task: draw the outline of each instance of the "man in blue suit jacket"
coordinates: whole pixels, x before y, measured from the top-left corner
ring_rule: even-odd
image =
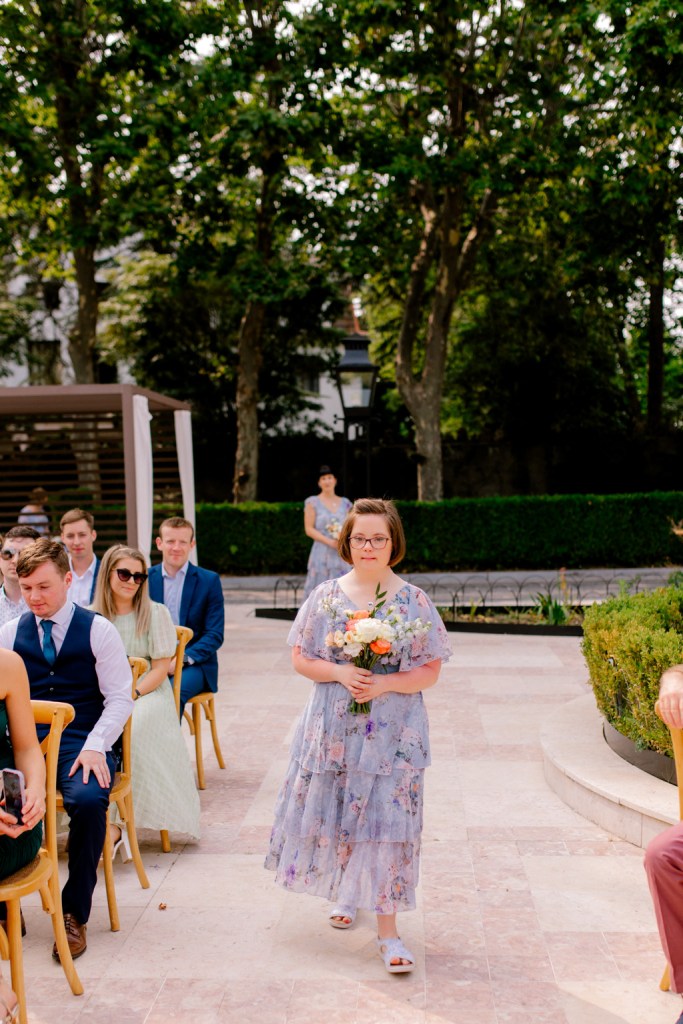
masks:
[[[151,568],[149,572],[149,593],[152,600],[166,605],[175,624],[189,627],[193,632],[193,637],[186,648],[181,682],[180,707],[181,717],[187,700],[201,692],[218,690],[218,664],[217,653],[223,642],[224,634],[224,601],[220,578],[217,573],[197,567],[189,561],[190,552],[195,547],[194,528],[189,521],[180,517],[172,517],[162,522],[155,542],[162,555],[162,563]]]

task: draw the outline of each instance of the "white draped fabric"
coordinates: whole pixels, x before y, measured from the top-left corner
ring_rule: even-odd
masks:
[[[174,414],[175,432],[183,506],[183,516],[196,528],[194,474],[191,414],[189,410],[176,410]],[[190,560],[197,565],[197,546],[191,550]]]
[[[149,563],[151,550],[153,523],[153,467],[151,433],[150,424],[152,419],[149,409],[148,399],[142,395],[133,395],[133,418],[137,512],[137,530],[138,546]]]

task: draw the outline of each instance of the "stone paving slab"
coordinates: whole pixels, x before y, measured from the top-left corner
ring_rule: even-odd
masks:
[[[110,932],[102,880],[98,885],[85,955],[76,962],[86,993],[74,998],[52,957],[50,923],[37,902],[26,900],[25,968],[31,1024],[163,1024],[173,1021],[213,1024],[583,1024],[674,1024],[682,1000],[657,989],[663,963],[642,865],[642,851],[587,821],[564,803],[545,782],[539,734],[546,713],[587,692],[586,673],[577,638],[452,635],[454,653],[437,686],[427,692],[434,760],[427,776],[422,872],[417,911],[400,916],[402,936],[418,957],[414,974],[389,977],[374,949],[374,921],[363,912],[348,932],[329,928],[325,902],[281,891],[262,867],[276,793],[286,765],[289,739],[311,684],[292,673],[285,644],[288,622],[256,618],[250,604],[229,604],[217,702],[219,731],[227,767],[218,771],[206,729],[207,790],[201,793],[203,838],[195,844],[174,835],[172,853],[163,855],[156,834],[142,833],[142,849],[152,887],[141,891],[132,864],[115,864],[121,931]]]

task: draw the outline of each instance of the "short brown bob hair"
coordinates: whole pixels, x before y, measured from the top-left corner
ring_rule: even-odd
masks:
[[[44,537],[25,547],[18,557],[16,570],[18,577],[23,578],[28,577],[42,565],[52,562],[60,575],[63,579],[70,570],[68,556],[61,544]]]
[[[355,501],[342,526],[338,540],[338,553],[345,562],[353,564],[349,540],[355,527],[357,517],[363,515],[379,515],[385,518],[391,542],[392,550],[389,566],[393,567],[404,558],[406,550],[406,542],[402,523],[394,502],[389,500],[370,498],[362,498]]]

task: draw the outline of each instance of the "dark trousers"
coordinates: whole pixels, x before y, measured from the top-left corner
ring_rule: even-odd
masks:
[[[182,717],[187,701],[192,697],[207,690],[207,687],[204,675],[199,666],[195,665],[185,665],[182,672],[180,694],[180,716]],[[172,677],[169,678],[172,684]]]
[[[103,789],[91,771],[87,785],[83,781],[83,771],[80,765],[74,775],[69,778],[69,771],[81,751],[84,740],[83,736],[69,736],[68,731],[62,736],[57,772],[57,785],[62,794],[65,809],[70,819],[68,863],[68,878],[62,892],[63,913],[72,913],[80,925],[85,924],[89,920],[93,894],[97,880],[97,868],[103,848],[107,823],[110,786]],[[107,762],[113,780],[115,766],[112,756],[107,753]]]

